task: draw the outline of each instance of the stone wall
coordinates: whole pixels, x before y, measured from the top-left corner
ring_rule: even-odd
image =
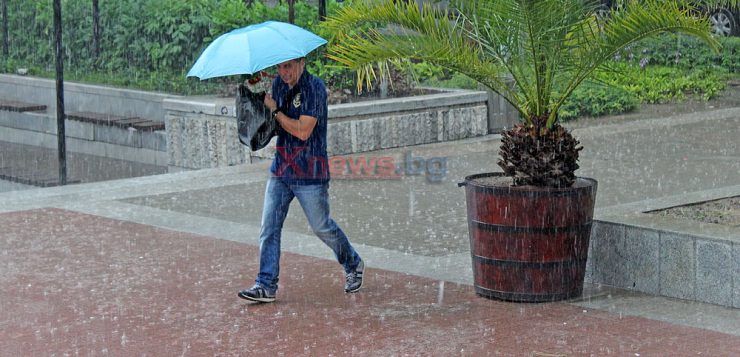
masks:
[[[650,294],[703,302],[736,308],[740,308],[740,242],[737,238],[738,228],[726,227],[726,238],[720,234],[709,236],[705,232],[675,231],[667,224],[662,227],[655,227],[655,222],[651,222],[652,227],[599,220],[595,222],[592,232],[587,268],[586,281]],[[675,223],[673,227],[681,226]]]
[[[65,82],[65,111],[102,113],[127,117],[133,116],[166,123],[166,132],[139,133],[124,129],[79,124],[68,121],[69,150],[110,157],[159,165],[167,164],[171,170],[221,167],[251,162],[254,158],[270,158],[274,156],[274,142],[266,148],[257,152],[251,152],[237,140],[234,98],[188,97],[68,82]],[[485,135],[516,120],[517,115],[496,95],[480,91],[448,90],[434,94],[329,106],[328,149],[330,156],[461,139]],[[55,123],[56,89],[54,80],[14,75],[0,74],[0,101],[18,101],[47,106],[45,112],[19,115],[0,113],[0,125],[5,127],[0,140],[55,148]]]
[[[487,101],[488,93],[475,91],[450,91],[436,94],[335,105],[329,106],[328,151],[330,155],[346,154],[468,138],[487,134],[489,129]],[[165,121],[167,130],[169,165],[173,167],[191,169],[218,167],[250,162],[254,157],[271,157],[274,153],[274,143],[259,152],[249,152],[248,148],[240,144],[237,138],[234,99],[228,98],[191,97],[166,99],[163,103],[166,112]]]
[[[164,120],[165,113],[162,107],[163,98],[179,97],[178,96],[162,93],[125,89],[64,81],[65,112],[81,112],[85,111],[112,114],[122,116],[139,117],[161,122]],[[0,99],[7,100],[15,100],[29,103],[46,105],[48,113],[52,115],[56,112],[56,80],[5,74],[0,74]]]

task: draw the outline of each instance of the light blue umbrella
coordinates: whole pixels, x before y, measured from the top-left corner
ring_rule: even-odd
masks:
[[[326,40],[300,27],[286,23],[274,21],[268,21],[233,30],[220,36],[206,48],[189,71],[187,76],[195,76],[202,80],[215,77],[242,74],[252,74],[271,66],[293,59],[303,57],[316,48],[326,43]]]

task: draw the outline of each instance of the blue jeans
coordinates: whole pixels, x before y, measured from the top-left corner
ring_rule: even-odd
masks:
[[[278,284],[281,236],[281,232],[290,204],[294,197],[298,198],[300,204],[314,233],[327,245],[332,249],[339,263],[343,266],[345,273],[353,271],[358,265],[360,261],[360,257],[351,245],[346,235],[329,215],[328,184],[312,185],[287,185],[279,178],[271,176],[267,183],[265,194],[260,236],[260,270],[256,280],[257,284],[272,293],[276,292]]]

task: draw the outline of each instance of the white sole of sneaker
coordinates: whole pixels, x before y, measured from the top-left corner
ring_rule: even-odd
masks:
[[[237,295],[241,298],[250,301],[258,302],[263,303],[267,303],[274,302],[275,300],[275,298],[257,298],[251,297],[241,294],[241,292]]]
[[[345,290],[345,293],[354,293],[360,290],[362,287],[364,283],[364,278],[363,280],[360,285],[360,286],[355,289],[351,290]]]

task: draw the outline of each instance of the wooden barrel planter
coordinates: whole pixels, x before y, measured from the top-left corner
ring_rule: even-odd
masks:
[[[521,302],[543,302],[563,300],[580,296],[582,292],[594,207],[597,181],[587,178],[579,178],[572,188],[547,188],[527,186],[510,187],[511,181],[500,173],[486,173],[466,177],[461,186],[465,186],[471,251],[473,263],[475,292],[479,295],[489,298]]]

